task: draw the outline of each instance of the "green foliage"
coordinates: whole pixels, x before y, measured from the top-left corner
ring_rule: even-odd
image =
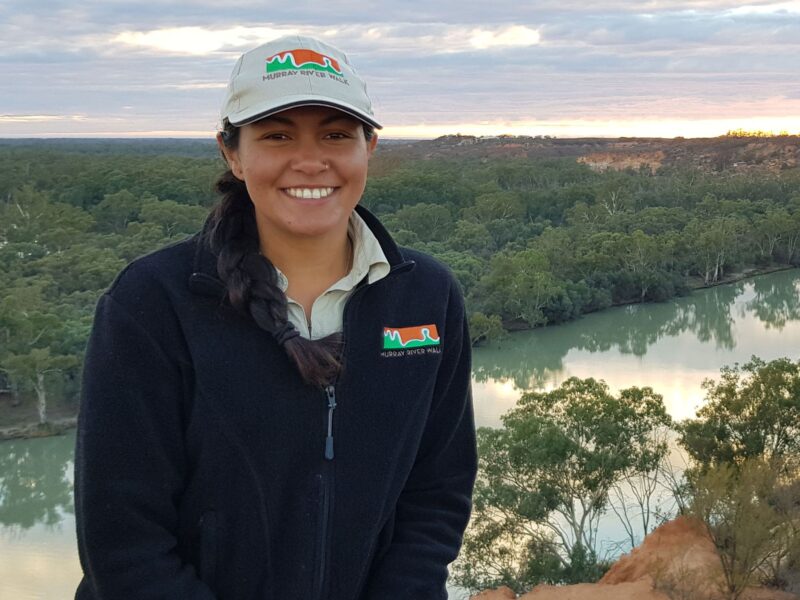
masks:
[[[95,206],[92,212],[96,218],[98,230],[120,233],[124,232],[129,223],[138,219],[141,208],[142,201],[126,189],[116,193],[105,195],[103,200]]]
[[[95,165],[92,171],[88,160],[70,154],[35,153],[25,150],[7,157],[11,165],[2,172],[11,178],[0,181],[6,194],[0,203],[0,272],[5,286],[0,290],[0,370],[4,384],[24,399],[36,396],[40,421],[46,422],[48,394],[76,393],[74,383],[80,370],[96,300],[127,262],[168,242],[198,230],[208,210],[193,203],[159,200],[154,191],[165,183],[154,180],[150,191],[142,184],[152,173],[130,168],[142,162],[138,158],[94,157],[92,163],[114,167],[106,171]],[[175,172],[171,178],[163,174],[162,179],[175,183],[170,195],[180,198],[181,176],[174,161],[151,159],[151,166],[159,173],[167,163]]]
[[[742,366],[726,367],[722,369],[720,381],[706,380],[703,385],[706,395],[706,403],[697,413],[697,418],[684,421],[680,426],[680,443],[701,468],[729,463],[736,464],[748,459],[769,459],[800,455],[800,361],[794,362],[786,358],[777,359],[768,363],[754,356],[751,361]]]
[[[707,526],[710,537],[720,556],[724,580],[720,584],[720,590],[727,600],[737,600],[751,583],[756,583],[759,575],[773,558],[785,552],[786,538],[779,533],[791,525],[772,503],[771,497],[781,484],[778,471],[774,464],[758,459],[749,459],[739,465],[724,463],[713,466],[691,478],[693,493],[691,512],[703,521]]]
[[[518,252],[508,252],[497,255],[491,260],[488,273],[478,283],[475,293],[487,313],[500,315],[504,319],[512,320],[519,319],[532,326],[546,323],[546,318],[543,309],[559,291],[559,282],[550,270],[546,256],[533,249],[528,249]]]
[[[475,312],[470,315],[469,320],[469,327],[471,340],[472,344],[485,343],[489,344],[501,340],[506,334],[500,319],[497,315],[488,316],[479,312]]]
[[[480,428],[478,432],[479,456],[479,474],[474,494],[473,521],[465,538],[463,558],[454,569],[454,578],[460,584],[475,590],[502,582],[517,590],[544,582],[572,582],[596,580],[602,573],[595,552],[597,518],[607,509],[609,491],[614,485],[635,474],[652,472],[667,454],[667,445],[663,438],[653,434],[671,424],[661,397],[648,388],[629,388],[614,396],[602,380],[571,378],[551,392],[529,392],[521,397],[516,407],[502,417],[503,428]]]
[[[494,192],[477,196],[473,204],[464,210],[464,216],[468,219],[478,222],[486,222],[498,220],[517,220],[521,218],[525,215],[525,208],[518,194],[513,192]]]
[[[722,561],[723,575],[720,590],[726,599],[737,600],[749,584],[761,582],[779,587],[800,586],[800,425],[800,363],[783,358],[767,362],[755,357],[743,366],[723,367],[719,381],[705,380],[706,402],[694,418],[679,424],[680,442],[694,461],[686,473],[692,513],[705,522]]]
[[[495,248],[494,240],[492,235],[484,224],[477,223],[463,220],[458,220],[448,238],[448,243],[454,250],[467,253],[485,258],[489,256]]]
[[[165,200],[151,199],[142,204],[139,214],[143,222],[159,225],[165,238],[172,238],[176,236],[184,237],[198,231],[208,213],[207,209],[199,206],[180,204],[171,200]]]
[[[413,231],[420,241],[439,241],[444,239],[452,229],[452,217],[449,209],[445,205],[424,203],[418,203],[413,205],[404,207],[396,211],[392,216],[388,217],[386,225],[392,230],[402,230]]]

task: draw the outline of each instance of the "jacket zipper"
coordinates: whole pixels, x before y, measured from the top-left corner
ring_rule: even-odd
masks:
[[[325,388],[328,405],[328,411],[327,434],[325,446],[325,451],[324,455],[326,460],[333,460],[334,456],[332,427],[333,423],[333,412],[336,407],[335,390],[334,385],[329,385]]]
[[[330,518],[330,511],[333,498],[333,462],[334,456],[333,433],[333,418],[336,405],[335,384],[329,384],[325,389],[328,410],[327,425],[327,433],[325,441],[323,472],[321,476],[322,494],[322,522],[319,541],[320,546],[318,570],[316,576],[317,583],[314,596],[319,600],[323,600],[328,540],[328,529]],[[342,357],[344,353],[346,340],[345,335],[347,320],[347,310],[351,300],[367,285],[359,285],[353,292],[347,300],[344,307],[343,322]],[[391,268],[387,277],[410,268],[415,263],[407,261]]]
[[[323,465],[324,472],[321,476],[322,488],[322,522],[319,541],[320,542],[318,571],[316,577],[317,583],[314,597],[319,600],[323,599],[326,565],[327,560],[328,530],[328,526],[330,518],[330,511],[332,491],[331,492],[332,484],[329,480],[332,476],[330,469],[330,462]]]
[[[323,471],[321,475],[322,494],[321,523],[319,538],[319,558],[318,571],[316,575],[315,597],[319,600],[323,598],[326,564],[327,560],[328,528],[330,517],[333,482],[332,462],[334,457],[332,428],[333,422],[333,413],[336,406],[335,389],[334,385],[328,385],[325,389],[328,409],[327,428],[327,434],[325,445]]]

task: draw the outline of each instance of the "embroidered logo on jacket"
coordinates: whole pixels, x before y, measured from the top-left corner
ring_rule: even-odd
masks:
[[[439,352],[440,338],[437,328],[435,324],[398,328],[394,327],[384,327],[383,350],[383,355],[405,355],[416,349],[421,349],[414,353]]]

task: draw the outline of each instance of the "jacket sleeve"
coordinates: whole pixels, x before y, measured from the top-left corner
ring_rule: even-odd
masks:
[[[457,557],[471,510],[471,496],[477,469],[476,443],[471,394],[471,354],[470,341],[460,293],[453,290],[455,309],[448,311],[455,317],[446,330],[444,354],[439,370],[434,399],[414,465],[397,502],[393,536],[387,552],[372,567],[362,600],[446,600],[447,565]]]
[[[99,300],[85,364],[75,460],[75,499],[78,545],[84,577],[77,597],[101,600],[137,600],[171,598],[190,598],[194,600],[215,600],[212,591],[199,580],[193,567],[182,562],[177,550],[178,510],[186,468],[183,444],[182,403],[185,393],[185,366],[164,349],[163,339],[169,339],[171,328],[178,329],[168,316],[149,317],[134,310],[138,318],[107,293]]]

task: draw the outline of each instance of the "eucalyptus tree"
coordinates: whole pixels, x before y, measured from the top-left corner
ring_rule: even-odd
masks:
[[[668,452],[666,440],[655,433],[671,425],[661,397],[649,388],[630,388],[613,395],[605,383],[594,379],[571,378],[551,392],[530,392],[523,395],[515,408],[502,416],[502,428],[480,428],[478,432],[479,450],[479,473],[474,494],[473,520],[466,534],[462,559],[455,569],[455,580],[474,589],[503,583],[519,589],[544,581],[557,582],[593,579],[599,576],[597,553],[597,529],[599,518],[609,508],[609,494],[614,486],[629,477],[656,470]],[[541,560],[548,560],[549,571],[543,573]]]

